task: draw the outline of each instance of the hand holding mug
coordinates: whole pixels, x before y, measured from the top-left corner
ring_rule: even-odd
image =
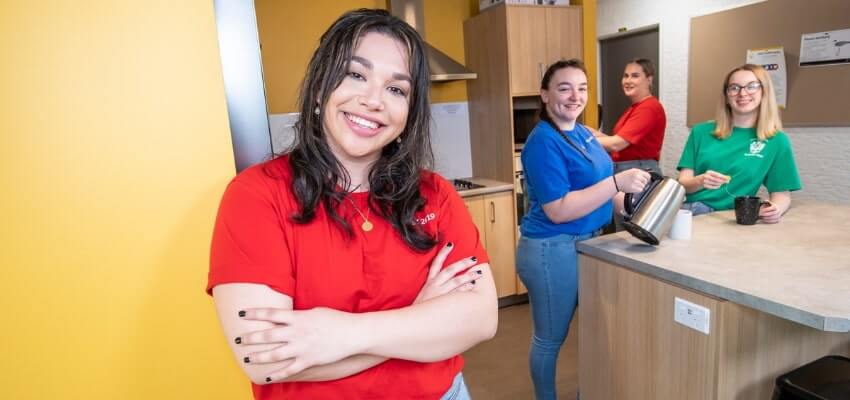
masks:
[[[718,189],[724,184],[729,182],[731,178],[726,175],[712,170],[708,170],[703,174],[700,175],[702,182],[702,186],[707,189]]]
[[[639,193],[643,191],[646,186],[650,181],[651,177],[647,171],[636,168],[632,168],[621,172],[614,176],[615,181],[620,191],[626,193]]]
[[[778,206],[769,202],[770,201],[765,201],[761,207],[759,211],[759,217],[763,222],[771,224],[780,222],[782,215]]]

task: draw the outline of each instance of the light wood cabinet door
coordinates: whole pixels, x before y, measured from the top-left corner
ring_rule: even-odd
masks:
[[[490,263],[495,279],[498,297],[502,297],[516,294],[515,245],[515,238],[514,197],[513,192],[509,191],[484,196],[484,201],[486,222],[486,248],[490,257]]]
[[[583,40],[582,15],[581,8],[577,7],[572,7],[568,8],[552,8],[547,10],[545,17],[546,37],[547,45],[546,49],[547,53],[546,58],[549,63],[562,59],[583,58]]]
[[[490,266],[494,277],[498,298],[516,294],[517,290],[517,281],[515,269],[515,227],[513,211],[513,191],[463,198],[474,223],[479,231],[480,239],[490,258]]]
[[[540,82],[547,66],[546,19],[546,7],[507,7],[507,35],[510,78],[510,91],[512,96],[540,94],[539,88]]]
[[[464,198],[465,205],[479,233],[481,242],[486,246],[486,239],[485,234],[486,230],[484,200],[482,196],[476,196]]]

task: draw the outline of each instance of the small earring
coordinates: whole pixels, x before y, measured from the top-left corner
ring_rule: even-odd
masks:
[[[398,136],[396,140],[395,140],[397,144],[401,144],[402,142],[402,140],[400,136],[399,137]]]
[[[320,110],[319,106],[316,106],[314,109],[314,114],[316,115],[320,115]]]

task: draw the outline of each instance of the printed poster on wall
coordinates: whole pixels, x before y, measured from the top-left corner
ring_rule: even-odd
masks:
[[[769,74],[774,87],[776,101],[779,107],[786,108],[787,78],[787,70],[785,60],[784,48],[780,46],[768,48],[747,50],[747,63],[759,65],[763,67]]]
[[[803,34],[801,38],[800,55],[800,66],[816,66],[821,65],[844,64],[850,63],[850,29],[839,30],[816,33]]]

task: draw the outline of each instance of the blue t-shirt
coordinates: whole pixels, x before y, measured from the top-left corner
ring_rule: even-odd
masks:
[[[576,146],[569,144],[553,126],[541,120],[533,129],[523,148],[521,159],[526,180],[529,210],[522,220],[520,228],[522,235],[531,238],[545,238],[563,234],[577,235],[593,232],[610,222],[613,210],[613,204],[610,200],[588,214],[572,221],[559,224],[552,222],[545,214],[541,206],[563,197],[571,191],[584,189],[597,183],[613,174],[613,164],[609,155],[591,133],[582,124],[576,124],[573,130],[563,132]]]

